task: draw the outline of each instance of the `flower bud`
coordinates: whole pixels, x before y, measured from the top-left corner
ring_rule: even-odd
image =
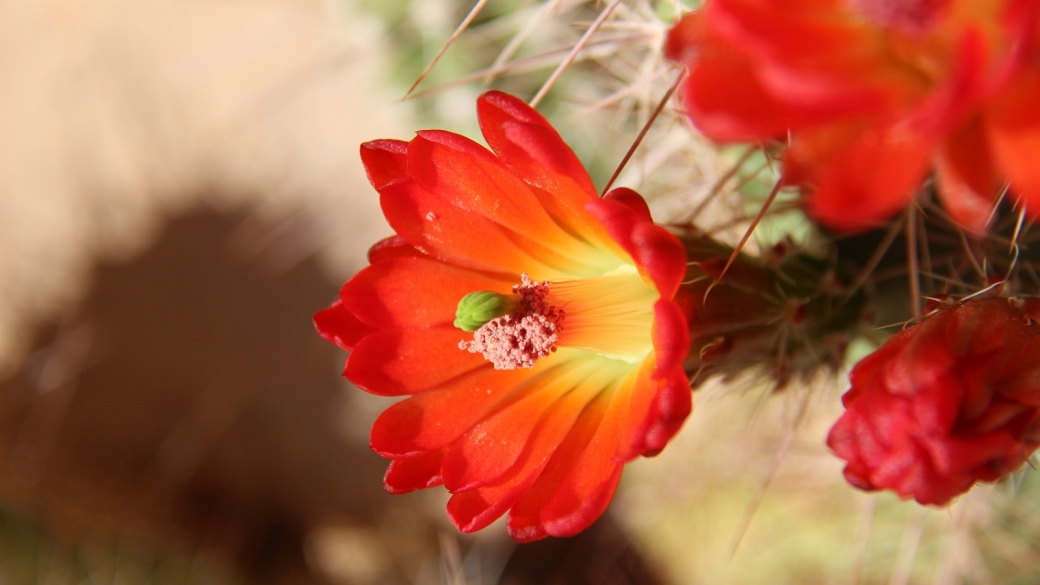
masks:
[[[1014,299],[992,297],[941,307],[921,322],[892,336],[877,351],[860,361],[851,373],[852,388],[842,398],[847,410],[828,435],[828,446],[847,463],[843,474],[852,485],[865,490],[891,489],[904,498],[912,497],[920,503],[943,505],[979,481],[996,481],[1020,467],[1040,444],[1040,325],[1029,315],[1040,299]]]

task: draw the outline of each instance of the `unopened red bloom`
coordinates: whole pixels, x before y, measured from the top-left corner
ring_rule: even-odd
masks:
[[[937,191],[947,211],[961,224],[977,233],[985,229],[998,193],[1009,181],[1012,201],[1020,198],[1034,217],[1040,216],[1040,93],[1040,3],[1035,0],[708,0],[704,9],[683,19],[669,34],[668,55],[687,64],[690,74],[685,86],[684,103],[692,122],[709,137],[721,141],[760,141],[776,139],[790,144],[784,159],[784,182],[807,187],[806,208],[815,218],[834,229],[851,230],[873,227],[905,208],[931,170],[935,172]]]
[[[924,504],[944,504],[979,481],[995,481],[1017,469],[1040,444],[1040,322],[1040,299],[988,298],[964,302],[939,310],[919,323],[891,337],[881,348],[861,361],[851,372],[852,389],[842,398],[847,410],[831,431],[827,442],[837,455],[848,462],[844,472],[849,483],[866,490],[889,489]]]
[[[339,300],[314,317],[320,334],[350,351],[344,375],[365,391],[384,396],[411,396],[386,409],[371,429],[371,448],[392,461],[384,479],[387,491],[397,493],[444,484],[451,493],[448,514],[462,532],[481,529],[508,511],[508,530],[519,541],[576,534],[598,519],[611,499],[626,461],[660,451],[688,416],[691,405],[690,385],[681,365],[690,345],[686,320],[673,300],[686,269],[686,254],[676,236],[653,224],[644,201],[632,191],[620,188],[600,199],[584,167],[545,119],[528,105],[502,92],[487,92],[476,103],[482,131],[492,151],[460,135],[436,130],[420,132],[412,141],[382,140],[362,144],[361,157],[395,235],[371,248],[369,265],[343,286]]]

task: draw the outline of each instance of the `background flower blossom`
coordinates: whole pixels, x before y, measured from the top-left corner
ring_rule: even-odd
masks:
[[[842,398],[847,410],[831,431],[827,443],[847,463],[844,474],[851,484],[865,490],[889,489],[924,504],[945,504],[978,481],[995,481],[1017,469],[1040,444],[1040,303],[1040,299],[986,298],[944,308],[919,323],[891,337],[882,347],[859,363],[851,373],[852,389]]]
[[[836,230],[873,228],[905,207],[933,169],[940,199],[953,218],[973,232],[984,231],[998,193],[1009,181],[1013,200],[1020,197],[1035,218],[1040,212],[1040,172],[1034,162],[1040,150],[1040,66],[1040,4],[1033,0],[898,0],[884,1],[806,0],[710,0],[701,11],[687,16],[670,32],[667,53],[690,68],[683,99],[689,116],[700,131],[719,142],[780,140],[790,143],[784,158],[784,182],[808,187],[805,204],[812,217]]]
[[[543,117],[519,100],[500,92],[487,92],[478,101],[478,118],[492,152],[466,138],[444,131],[421,131],[412,141],[382,140],[362,144],[362,158],[386,217],[397,234],[371,248],[369,266],[344,285],[338,301],[314,317],[321,335],[350,351],[344,374],[362,389],[378,395],[410,397],[389,407],[373,425],[371,447],[392,461],[384,479],[386,490],[397,493],[443,484],[453,493],[447,509],[452,520],[464,533],[481,529],[509,510],[509,534],[521,541],[576,534],[600,516],[610,501],[626,460],[659,452],[682,424],[691,408],[689,382],[681,366],[690,342],[684,315],[672,301],[687,268],[684,250],[676,237],[652,223],[646,204],[632,191],[619,188],[601,200],[580,162]],[[460,300],[472,293],[521,294],[532,286],[538,299],[517,298],[525,313],[497,317],[473,334],[452,326]],[[507,342],[517,323],[530,316],[553,317],[552,348],[514,361],[484,346]],[[481,332],[501,319],[511,320],[502,339]]]

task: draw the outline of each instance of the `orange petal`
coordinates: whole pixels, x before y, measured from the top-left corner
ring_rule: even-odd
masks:
[[[455,443],[446,456],[444,466],[445,486],[452,492],[468,491],[495,481],[514,465],[542,417],[565,395],[572,391],[588,394],[588,387],[605,388],[615,381],[615,377],[625,375],[613,364],[605,364],[599,359],[576,357],[530,380],[491,416],[475,426]]]
[[[348,359],[344,375],[357,386],[371,393],[386,396],[398,396],[418,393],[438,386],[456,377],[486,365],[487,361],[478,353],[472,353],[458,348],[459,342],[473,336],[451,326],[414,330],[384,329],[370,335],[355,346]]]
[[[651,409],[661,383],[650,379],[656,368],[655,354],[651,354],[643,362],[637,375],[631,379],[630,383],[620,386],[617,391],[627,393],[628,403],[625,420],[622,427],[621,434],[622,439],[615,457],[616,461],[623,463],[631,460],[647,451],[645,444],[646,431],[654,424]]]
[[[751,63],[745,56],[719,46],[705,45],[701,57],[689,63],[690,70],[688,79],[683,84],[682,100],[688,116],[700,132],[718,142],[746,142],[782,137],[789,129],[807,126],[817,119],[811,112],[800,112],[779,101],[764,88],[757,76]]]
[[[370,438],[371,448],[382,456],[390,458],[408,457],[438,449],[454,441],[489,413],[507,396],[527,380],[533,378],[559,361],[558,353],[540,360],[532,369],[519,368],[505,371],[494,370],[490,363],[470,373],[454,379],[439,387],[411,397],[395,404],[382,413],[374,423]]]
[[[408,177],[383,188],[380,192],[381,207],[388,222],[395,231],[410,244],[430,255],[450,263],[474,269],[519,275],[523,273],[546,275],[566,274],[532,257],[533,252],[558,264],[571,264],[567,260],[477,214],[464,210],[425,191]]]
[[[384,489],[391,494],[401,494],[424,488],[434,487],[443,483],[441,477],[440,470],[445,450],[441,449],[416,457],[392,460],[387,469],[384,479]]]
[[[409,144],[408,155],[409,174],[422,188],[445,201],[485,218],[553,249],[572,247],[576,240],[558,227],[549,216],[531,189],[490,152],[471,140],[450,132],[432,130],[420,132]]]
[[[580,161],[544,117],[521,100],[502,92],[490,91],[479,97],[477,105],[481,129],[489,145],[516,174],[532,187],[533,192],[549,215],[583,238],[609,249],[610,238],[585,210],[585,204],[599,195]]]
[[[672,368],[663,379],[653,379],[650,374],[659,369],[651,357],[642,364],[639,374],[626,385],[620,387],[618,391],[627,392],[629,401],[621,431],[621,441],[613,458],[620,463],[629,461],[640,455],[653,456],[660,452],[682,426],[692,409],[692,391],[687,377],[681,366]]]
[[[567,437],[556,451],[534,485],[523,495],[510,512],[507,524],[510,535],[518,541],[523,542],[540,539],[547,535],[560,536],[571,536],[590,526],[605,510],[616,487],[623,465],[613,460],[620,441],[624,417],[625,392],[602,392],[583,412]]]
[[[892,100],[893,79],[875,80],[882,53],[872,54],[868,45],[880,50],[880,43],[867,43],[871,35],[863,35],[860,27],[844,25],[831,7],[808,6],[788,1],[783,8],[767,3],[743,0],[722,0],[709,3],[703,11],[686,16],[669,34],[667,52],[671,58],[686,61],[691,71],[682,93],[689,116],[700,130],[717,141],[749,141],[783,137],[787,131],[825,124],[841,118],[877,110]]]
[[[654,381],[659,384],[647,418],[648,425],[645,429],[642,440],[643,449],[642,454],[646,456],[653,456],[659,453],[680,429],[692,410],[692,392],[688,378],[681,366],[673,369],[669,376]]]
[[[490,290],[509,295],[513,284],[512,280],[499,280],[428,258],[402,256],[376,263],[362,270],[343,286],[340,295],[342,302],[358,319],[372,326],[387,328],[413,328],[452,324],[459,300],[465,295],[475,291]]]
[[[602,389],[598,386],[585,384],[580,386],[554,403],[549,411],[537,424],[516,463],[504,474],[492,483],[473,490],[454,494],[448,504],[449,517],[459,530],[467,533],[482,529],[499,517],[514,504],[537,479],[552,455],[569,433],[588,403],[596,397]]]
[[[400,236],[396,235],[382,239],[370,247],[367,255],[370,264],[374,264],[380,261],[399,256],[407,256],[420,257],[427,256],[415,248]]]

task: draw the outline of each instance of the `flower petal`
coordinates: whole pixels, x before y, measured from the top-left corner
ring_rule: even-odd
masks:
[[[599,394],[600,387],[587,384],[577,388],[554,403],[549,411],[537,424],[516,463],[504,474],[491,484],[469,491],[454,494],[448,504],[449,517],[459,530],[467,533],[482,529],[505,513],[537,479],[552,455],[567,436],[589,402]]]
[[[648,412],[646,428],[642,443],[645,448],[641,451],[644,456],[654,456],[660,452],[682,427],[692,410],[692,393],[689,380],[685,372],[681,367],[677,367],[665,378],[655,381],[660,385]]]
[[[572,536],[591,525],[605,510],[616,488],[623,465],[615,462],[613,457],[619,444],[627,400],[623,392],[612,391],[601,393],[583,412],[538,479],[510,511],[507,526],[511,536],[522,543],[550,535],[559,537]]]
[[[478,270],[507,273],[518,275],[525,272],[551,275],[558,271],[533,257],[529,252],[543,247],[530,241],[481,216],[465,210],[427,192],[408,177],[384,187],[380,192],[380,200],[384,215],[395,231],[410,244],[436,258],[457,265]],[[553,256],[546,251],[542,251],[542,256]]]
[[[744,142],[783,137],[788,129],[808,126],[818,118],[810,111],[800,111],[781,101],[768,92],[757,76],[750,60],[742,54],[708,41],[697,45],[699,58],[688,61],[689,76],[683,83],[681,96],[687,115],[701,133],[718,142]],[[669,42],[678,45],[680,39],[697,26],[695,14],[683,19],[669,35]],[[681,54],[684,49],[674,48],[672,53]]]
[[[976,117],[964,128],[949,138],[938,154],[935,165],[938,190],[943,206],[953,219],[976,235],[984,234],[993,212],[998,185],[981,119]]]
[[[818,110],[820,122],[873,110],[900,97],[904,99],[914,94],[921,85],[915,71],[891,58],[891,40],[882,32],[846,15],[841,2],[812,0],[717,0],[705,5],[704,16],[713,31],[728,44],[753,58],[771,94],[801,106]]]
[[[835,136],[823,132],[794,145],[785,161],[785,173],[791,181],[807,182],[813,187],[806,202],[808,214],[832,229],[843,231],[854,231],[876,227],[907,206],[927,173],[935,142],[906,125],[864,129],[840,145],[828,144]],[[825,161],[819,162],[819,150],[831,150]],[[807,173],[801,166],[809,161],[815,168]],[[807,181],[798,180],[794,177],[806,177]]]
[[[324,339],[335,344],[343,349],[350,350],[365,336],[376,330],[356,318],[343,304],[338,298],[330,307],[316,313],[312,318],[317,331]]]
[[[370,183],[378,190],[398,180],[407,178],[407,151],[408,145],[406,141],[390,139],[382,139],[363,143],[360,148],[361,159]]]
[[[581,210],[587,201],[598,196],[591,179],[579,159],[560,137],[558,133],[541,114],[518,98],[499,91],[489,91],[480,96],[477,102],[478,120],[485,139],[494,152],[522,178],[529,183],[567,200],[565,206]]]
[[[450,132],[429,130],[420,132],[408,145],[408,167],[411,177],[426,191],[467,211],[484,217],[532,240],[564,253],[576,243],[576,239],[560,229],[548,214],[530,188],[506,167],[501,161],[485,148],[467,138]]]
[[[987,113],[988,135],[996,165],[1008,179],[1015,194],[1019,195],[1025,203],[1032,217],[1040,217],[1040,168],[1036,153],[1040,152],[1040,109],[1037,105],[1040,101],[1040,72],[1033,66],[1024,72]]]
[[[590,356],[565,362],[531,380],[495,413],[475,426],[452,446],[445,459],[444,472],[445,486],[452,492],[468,491],[495,481],[514,465],[542,417],[565,395],[571,392],[589,394],[588,388],[604,389],[624,375],[624,371],[632,367],[617,360],[597,359]]]
[[[395,235],[383,239],[371,246],[368,252],[368,259],[370,264],[374,264],[381,261],[394,257],[401,256],[406,256],[421,257],[425,255],[410,244],[402,237]]]
[[[390,458],[410,457],[441,448],[455,440],[481,420],[504,399],[524,383],[561,360],[558,353],[542,359],[531,369],[494,370],[491,364],[454,379],[437,388],[416,395],[395,404],[382,413],[374,423],[370,438],[371,448],[382,456]]]
[[[848,116],[875,110],[893,100],[893,94],[904,94],[914,90],[916,79],[898,71],[878,71],[878,66],[884,64],[885,43],[854,24],[844,23],[832,8],[795,2],[782,3],[739,0],[721,0],[707,4],[704,10],[686,16],[670,31],[666,51],[669,58],[687,63],[691,73],[684,85],[683,98],[689,117],[702,132],[717,141],[738,142],[783,137],[789,130],[821,125]]]
[[[391,494],[403,494],[419,489],[434,487],[443,483],[440,470],[445,451],[443,448],[417,457],[397,459],[391,461],[384,477],[384,489]]]
[[[404,257],[392,258],[366,267],[345,284],[340,293],[341,302],[359,319],[372,326],[388,328],[411,328],[450,324],[454,321],[456,308],[460,299],[470,292],[488,290],[509,294],[513,285],[512,281],[496,279],[424,257]]]
[[[370,335],[356,345],[348,358],[344,375],[359,387],[370,393],[385,396],[398,396],[419,393],[438,386],[456,377],[486,365],[486,361],[482,355],[459,349],[458,343],[471,335],[451,326],[442,326],[425,329],[384,329]]]
[[[690,333],[685,316],[680,308],[671,300],[659,299],[654,306],[654,315],[652,336],[657,365],[652,378],[659,379],[668,377],[672,371],[681,367],[689,352],[691,344]]]
[[[586,207],[606,228],[611,235],[631,257],[645,275],[653,281],[662,297],[670,299],[674,296],[686,272],[687,255],[683,246],[676,236],[659,226],[654,225],[645,201],[636,192],[626,188],[613,189],[602,199],[590,201]]]

